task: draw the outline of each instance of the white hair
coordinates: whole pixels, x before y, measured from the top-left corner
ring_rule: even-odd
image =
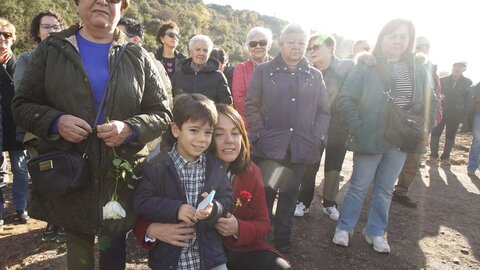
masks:
[[[209,54],[212,51],[213,47],[213,43],[211,39],[208,36],[199,34],[200,35],[196,35],[190,39],[188,47],[190,51],[191,50],[192,50],[195,43],[199,42],[200,41],[205,42],[207,45]]]
[[[280,38],[280,43],[284,43],[283,42],[287,35],[294,33],[299,33],[304,35],[305,36],[305,40],[307,40],[307,33],[300,25],[296,24],[289,24],[283,29]]]
[[[273,42],[272,31],[269,29],[264,27],[258,26],[259,27],[254,27],[251,29],[250,30],[247,35],[245,44],[247,47],[248,49],[249,45],[248,45],[256,35],[262,35],[267,41],[267,46],[271,46]]]

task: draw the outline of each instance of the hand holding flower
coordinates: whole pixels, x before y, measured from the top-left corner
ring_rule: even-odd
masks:
[[[97,137],[103,140],[106,145],[110,147],[114,147],[122,145],[125,141],[132,133],[132,131],[129,125],[122,121],[113,120],[101,125],[97,125]]]
[[[113,156],[112,165],[114,166],[113,173],[113,177],[115,182],[115,186],[109,202],[103,207],[103,219],[118,219],[125,218],[126,214],[125,210],[123,209],[121,205],[118,201],[118,196],[117,191],[120,180],[124,181],[130,189],[134,189],[134,185],[132,185],[131,181],[135,181],[139,179],[134,173],[134,168],[127,160],[120,157],[116,152],[114,147],[112,147]],[[111,123],[110,122],[107,117],[107,123]]]

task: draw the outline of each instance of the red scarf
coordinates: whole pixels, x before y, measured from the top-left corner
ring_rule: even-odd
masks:
[[[7,53],[0,55],[0,64],[4,64],[8,62],[11,59],[12,55],[12,54],[9,50]]]

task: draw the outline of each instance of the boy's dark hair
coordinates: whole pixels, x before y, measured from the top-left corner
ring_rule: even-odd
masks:
[[[215,48],[211,51],[210,58],[214,58],[216,59],[222,64],[228,63],[228,55],[223,48]]]
[[[158,43],[163,45],[163,44],[160,38],[161,37],[165,36],[166,31],[170,29],[174,29],[178,31],[179,31],[179,27],[177,25],[174,21],[168,20],[170,21],[168,21],[161,25],[157,31],[156,36],[156,40]]]
[[[172,112],[173,116],[173,121],[180,129],[182,125],[190,120],[193,121],[203,121],[203,123],[208,122],[211,126],[215,126],[217,122],[218,114],[215,105],[213,101],[202,94],[195,93],[193,94],[181,94],[176,96],[175,98]]]
[[[55,12],[48,10],[39,13],[33,18],[31,23],[30,30],[30,38],[37,44],[41,42],[41,40],[39,36],[38,36],[40,29],[41,19],[46,16],[50,16],[56,18],[58,21],[62,29],[63,29],[64,25],[64,22],[60,15]]]
[[[126,32],[127,35],[132,37],[137,36],[141,39],[143,40],[144,36],[144,26],[138,21],[132,18],[127,17],[123,17],[119,20],[118,25],[121,25],[125,26]]]
[[[219,115],[223,115],[231,119],[240,132],[242,138],[241,147],[239,155],[230,165],[228,169],[233,175],[238,174],[247,171],[250,167],[251,162],[250,155],[250,145],[246,128],[242,117],[232,106],[224,104],[216,104],[216,108]],[[214,154],[216,150],[215,137],[214,135],[211,145],[211,150]]]

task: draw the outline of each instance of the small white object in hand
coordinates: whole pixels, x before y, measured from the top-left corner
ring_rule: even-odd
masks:
[[[112,200],[111,199],[103,208],[103,218],[104,220],[109,219],[118,219],[125,218],[126,214],[126,211],[124,210],[119,202]]]

